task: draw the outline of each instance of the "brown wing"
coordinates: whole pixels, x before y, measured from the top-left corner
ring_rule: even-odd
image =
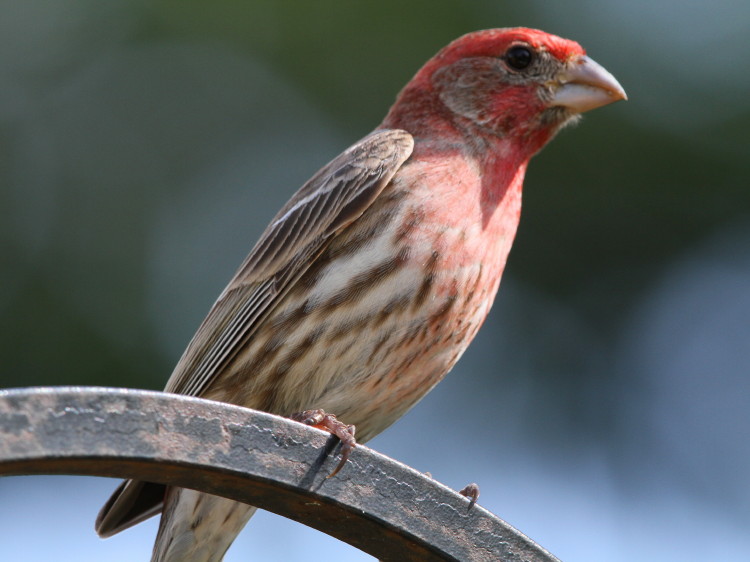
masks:
[[[371,204],[411,153],[413,142],[411,135],[401,130],[383,130],[372,133],[348,149],[323,168],[300,189],[274,218],[208,314],[178,363],[165,388],[167,392],[200,396],[255,331],[266,315],[293,284],[306,270],[333,236],[359,217]]]
[[[305,184],[276,215],[204,320],[175,368],[165,388],[167,392],[200,396],[248,340],[274,306],[314,261],[330,240],[354,221],[370,206],[412,152],[413,140],[409,133],[399,130],[380,130],[372,133],[348,149],[324,167]],[[164,485],[126,481],[115,492],[99,513],[95,527],[100,536],[111,536],[161,511]]]

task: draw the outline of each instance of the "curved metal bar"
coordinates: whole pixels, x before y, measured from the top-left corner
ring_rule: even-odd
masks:
[[[508,524],[477,505],[468,510],[469,500],[417,471],[362,446],[356,447],[348,463],[335,478],[325,479],[337,462],[333,450],[338,440],[323,432],[277,416],[222,403],[156,392],[92,387],[61,387],[0,390],[0,475],[71,474],[132,478],[195,489],[249,503],[300,522],[338,538],[382,560],[423,560],[552,562],[558,560]]]

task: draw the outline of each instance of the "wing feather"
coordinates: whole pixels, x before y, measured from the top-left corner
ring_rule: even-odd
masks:
[[[372,133],[342,153],[313,176],[289,201],[274,218],[208,314],[182,356],[167,384],[165,391],[196,396],[201,396],[251,336],[266,316],[306,270],[333,237],[359,217],[374,201],[412,151],[413,139],[409,133],[399,130],[380,130]]]

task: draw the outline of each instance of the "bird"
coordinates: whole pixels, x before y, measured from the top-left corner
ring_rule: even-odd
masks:
[[[576,42],[538,30],[518,27],[481,30],[457,38],[428,60],[397,96],[381,124],[314,174],[276,214],[205,318],[170,376],[164,391],[220,401],[274,413],[326,429],[343,440],[342,462],[357,442],[364,443],[390,426],[436,385],[460,358],[486,318],[495,297],[519,223],[523,182],[528,163],[562,128],[578,121],[582,113],[627,98],[620,83]],[[96,517],[97,534],[107,537],[162,512],[152,562],[218,562],[254,512],[255,507],[196,491],[130,480],[123,482]]]

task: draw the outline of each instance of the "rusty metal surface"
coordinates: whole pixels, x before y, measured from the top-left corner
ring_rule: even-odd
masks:
[[[426,476],[360,445],[354,450],[347,464],[335,478],[325,479],[336,464],[336,439],[321,431],[273,415],[219,403],[156,392],[86,387],[20,389],[0,391],[0,475],[73,474],[132,478],[192,488],[246,502],[306,524],[346,542],[384,561],[423,560],[546,562],[558,560],[522,534],[478,505],[468,510],[469,500]]]

